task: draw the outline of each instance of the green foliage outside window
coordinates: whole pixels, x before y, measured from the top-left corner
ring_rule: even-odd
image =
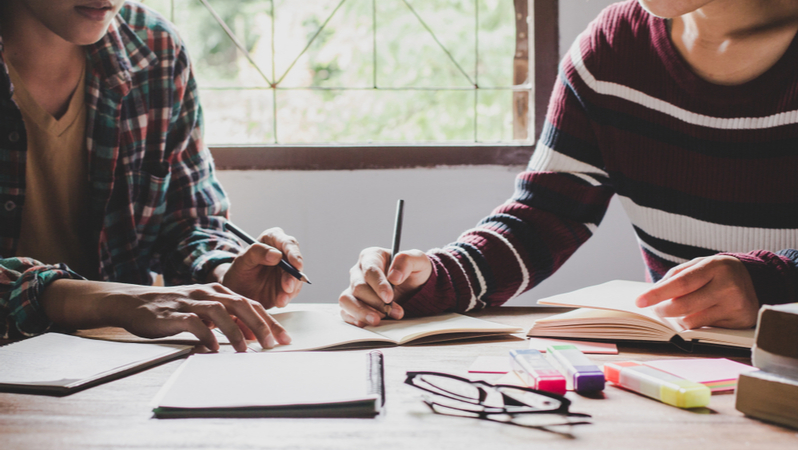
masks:
[[[174,22],[191,54],[204,108],[206,141],[212,144],[311,143],[512,142],[512,89],[513,61],[516,42],[513,0],[206,0],[248,52],[256,67],[230,38],[201,0],[142,0]]]

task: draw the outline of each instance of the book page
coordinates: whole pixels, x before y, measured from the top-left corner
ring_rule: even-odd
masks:
[[[586,308],[580,308],[571,311],[537,320],[529,331],[527,336],[541,336],[561,338],[568,338],[577,337],[589,339],[615,339],[657,341],[669,341],[675,333],[673,329],[663,324],[638,315],[623,311]]]
[[[680,331],[677,335],[688,341],[696,339],[701,342],[726,345],[735,345],[741,347],[752,347],[755,341],[755,328],[743,329],[729,329],[710,327],[702,327],[698,329]]]
[[[80,381],[95,378],[100,375],[137,364],[151,361],[188,348],[184,346],[161,344],[141,344],[112,342],[89,339],[57,333],[46,333],[39,336],[0,347],[0,384],[68,386]]]
[[[403,344],[423,337],[451,333],[473,333],[477,334],[510,333],[522,332],[522,328],[499,324],[455,313],[435,316],[409,319],[383,321],[381,325],[365,327],[365,330],[379,334],[399,344]]]
[[[263,349],[258,342],[251,341],[248,346],[254,351],[273,352],[302,351],[307,350],[317,350],[347,344],[362,342],[386,342],[391,344],[396,343],[392,340],[364,329],[348,324],[339,317],[325,312],[308,310],[293,311],[270,314],[286,329],[293,341],[287,345],[279,345],[271,349]]]
[[[622,311],[636,315],[664,325],[671,329],[676,333],[683,330],[674,319],[666,319],[659,316],[653,311],[653,307],[640,308],[635,305],[635,299],[654,285],[650,283],[620,280],[615,280],[609,282],[538,300],[537,304],[572,307],[582,307],[605,310]]]
[[[189,357],[154,399],[154,407],[179,408],[225,408],[317,404],[329,404],[367,399],[378,396],[370,394],[367,368],[367,355],[363,352],[299,352],[295,353],[239,353],[199,354]]]
[[[749,347],[753,344],[754,329],[735,330],[711,327],[704,327],[694,330],[686,330],[678,323],[677,318],[663,318],[654,313],[653,307],[639,308],[633,303],[639,295],[652,286],[650,283],[616,280],[602,284],[585,288],[539,300],[538,304],[585,308],[590,308],[597,311],[611,311],[622,312],[658,325],[661,329],[665,327],[686,341],[698,340],[703,343]],[[604,322],[608,330],[618,326],[624,318],[619,314],[597,313],[592,315],[596,329],[603,324],[603,314],[610,317]],[[553,328],[557,320],[572,318],[576,319],[576,327],[581,325],[581,316],[586,314],[578,310],[538,321],[530,332],[540,328],[540,322],[544,325],[549,321],[553,322]],[[646,339],[645,335],[631,338],[633,332],[625,331],[624,335],[620,333],[619,338],[638,339]],[[581,337],[600,337],[595,334],[589,336],[582,332]],[[670,340],[666,336],[662,340]]]

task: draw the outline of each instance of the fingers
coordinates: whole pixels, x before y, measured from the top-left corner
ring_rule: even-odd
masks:
[[[685,316],[677,321],[686,329],[695,329],[704,326],[713,326],[729,328],[735,328],[734,323],[726,312],[724,308],[715,305],[709,308],[701,310]]]
[[[385,315],[382,308],[385,304],[379,302],[381,309],[377,309],[356,297],[350,289],[346,289],[339,297],[339,302],[342,318],[348,323],[361,327],[369,325],[376,326],[380,324],[381,320]],[[404,311],[400,305],[394,304],[390,313],[391,317],[398,319],[402,318]]]
[[[666,276],[646,292],[640,295],[636,300],[635,304],[639,307],[645,307],[654,305],[673,298],[682,296],[698,290],[710,282],[713,278],[713,273],[709,270],[705,270],[707,265],[694,261],[690,261],[686,267],[682,267],[674,271],[672,275],[668,277]]]
[[[716,298],[713,294],[709,293],[707,289],[701,288],[700,290],[664,301],[658,304],[654,308],[654,312],[661,317],[684,317],[699,313],[714,307],[717,302]]]
[[[656,305],[653,310],[662,317],[679,317],[682,325],[688,328],[695,328],[703,326],[715,326],[727,328],[747,328],[755,325],[759,303],[756,292],[746,268],[738,259],[727,255],[716,255],[709,257],[699,258],[677,267],[671,271],[672,275],[653,286],[650,290],[637,298],[637,307]]]
[[[285,345],[291,343],[292,339],[286,330],[270,315],[269,315],[261,304],[257,302],[252,302],[252,305],[261,318],[265,321],[271,330],[272,334],[280,344]]]
[[[246,249],[246,250],[240,257],[245,264],[245,267],[249,269],[256,268],[261,265],[274,266],[278,264],[283,256],[283,254],[277,249],[269,245],[262,243],[255,243]]]
[[[259,242],[250,246],[243,256],[246,268],[254,268],[260,265],[273,266],[278,265],[283,258],[299,271],[303,270],[303,261],[298,242],[294,237],[286,235],[281,228],[273,228],[266,231],[259,236]],[[279,288],[275,300],[275,306],[282,307],[286,306],[290,300],[298,295],[302,287],[302,282],[286,272],[282,272],[279,276]]]
[[[276,249],[283,254],[287,261],[300,271],[303,269],[303,260],[298,241],[292,236],[286,235],[281,228],[275,227],[266,231],[259,236],[259,241]]]
[[[368,302],[378,308],[383,308],[374,299],[387,304],[393,301],[393,286],[389,282],[385,274],[385,270],[388,265],[391,254],[387,249],[372,247],[362,251],[359,258],[359,263],[351,269],[351,287],[358,298]]]
[[[295,297],[300,293],[303,283],[287,272],[282,271],[281,278],[281,288],[286,295],[281,295],[280,291],[276,300],[276,306],[283,307],[287,305],[291,299]]]
[[[285,344],[289,343],[291,339],[286,332],[266,311],[260,303],[240,296],[222,285],[216,283],[211,285],[216,292],[208,297],[218,300],[226,308],[227,312],[235,316],[251,331],[262,347],[271,348],[275,347],[279,341]],[[237,349],[230,335],[220,326],[221,331],[226,334]],[[246,342],[243,351],[246,350]]]
[[[225,334],[236,351],[243,352],[247,350],[247,344],[243,333],[231,317],[226,307],[222,302],[216,301],[195,301],[190,303],[187,309],[190,312],[195,314],[201,319],[206,320],[211,322]]]
[[[162,324],[163,330],[165,335],[172,335],[184,331],[189,332],[197,337],[202,345],[215,352],[219,350],[219,344],[214,334],[196,313],[173,312]]]
[[[413,274],[425,271],[430,269],[430,261],[423,251],[416,250],[401,252],[396,255],[387,275],[388,281],[394,285],[400,285],[407,281]]]

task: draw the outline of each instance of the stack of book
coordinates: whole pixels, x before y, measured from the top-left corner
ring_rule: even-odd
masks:
[[[798,419],[798,303],[782,305],[764,305],[759,312],[758,322],[752,356],[753,365],[760,370],[740,374],[736,391],[736,409],[749,416],[797,429]]]

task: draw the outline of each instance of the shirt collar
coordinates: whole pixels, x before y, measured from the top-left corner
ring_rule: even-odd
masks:
[[[157,56],[136,34],[128,25],[121,15],[117,14],[111,24],[108,31],[100,41],[86,47],[87,52],[93,72],[107,88],[117,91],[123,96],[127,94],[132,87],[132,78],[131,74],[155,65],[157,61]],[[8,84],[0,87],[13,95],[13,88],[10,83],[4,59],[4,44],[2,34],[0,34],[0,67],[5,74],[4,81]]]
[[[106,87],[125,96],[132,87],[132,74],[155,65],[157,61],[157,56],[139,37],[129,26],[121,15],[117,14],[110,26],[108,31],[99,42],[86,47],[92,70]]]

